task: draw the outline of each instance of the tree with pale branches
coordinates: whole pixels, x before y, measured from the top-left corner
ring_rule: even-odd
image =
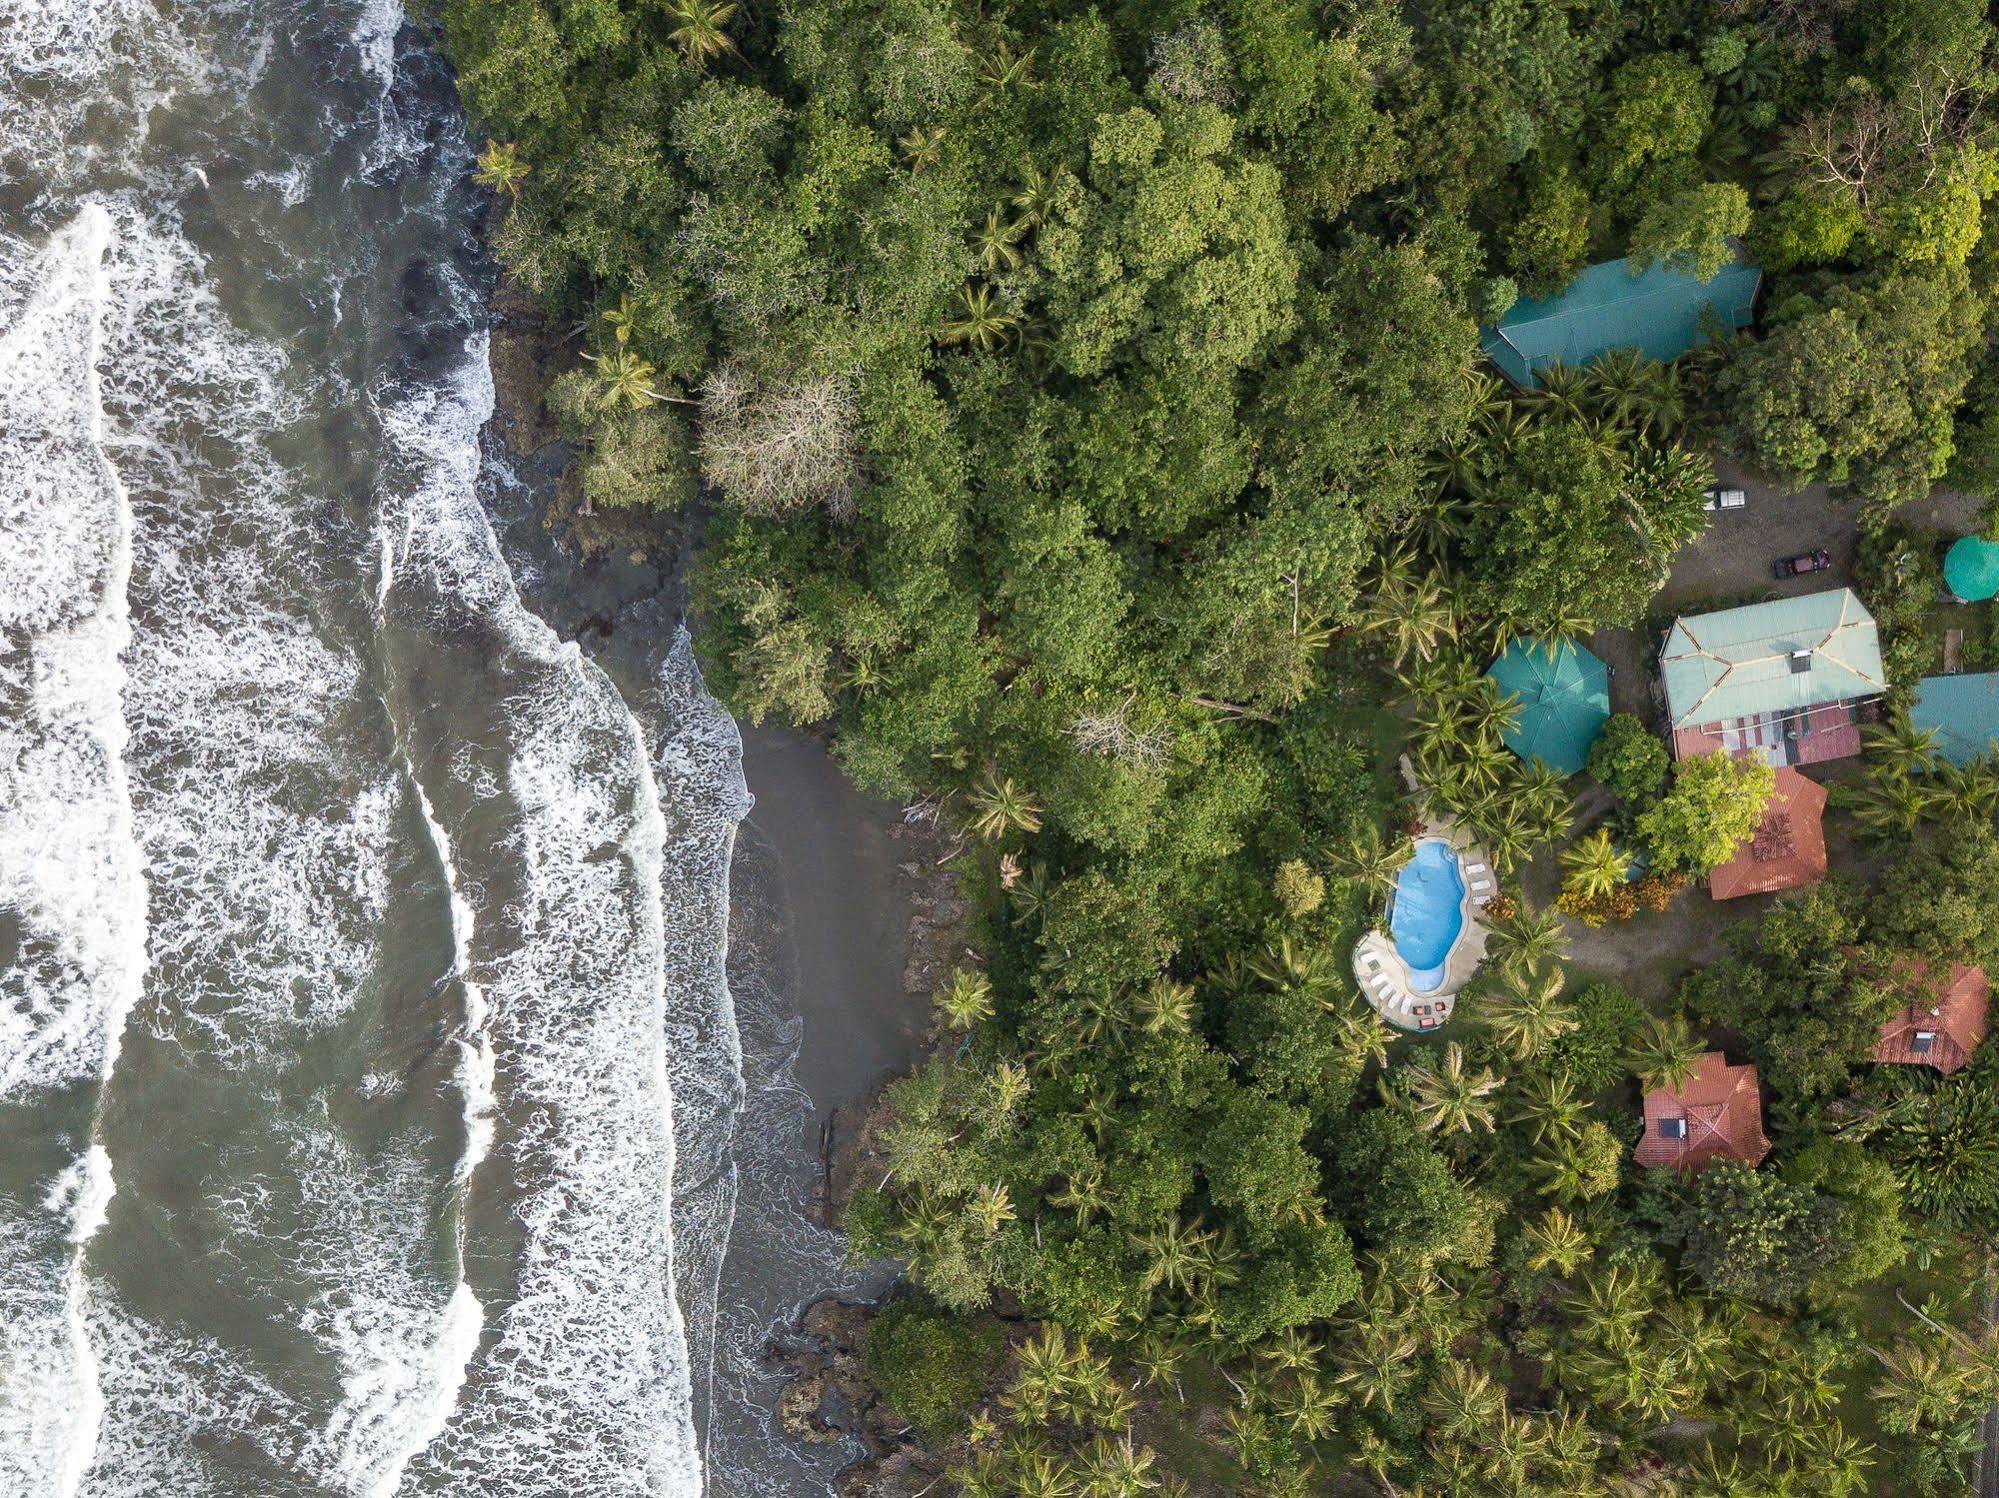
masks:
[[[861,475],[854,380],[851,372],[791,372],[779,375],[754,374],[740,359],[718,364],[701,386],[701,415],[698,446],[704,476],[732,503],[753,514],[783,517],[819,505],[839,520],[851,517]]]

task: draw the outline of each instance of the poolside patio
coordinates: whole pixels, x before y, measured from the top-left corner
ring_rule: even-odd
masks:
[[[1418,991],[1411,968],[1388,933],[1378,926],[1365,934],[1352,950],[1352,970],[1363,995],[1387,1023],[1406,1031],[1421,1032],[1439,1028],[1451,1018],[1456,996],[1484,960],[1488,934],[1477,913],[1497,894],[1498,882],[1486,857],[1464,830],[1452,822],[1428,825],[1415,842],[1433,838],[1447,843],[1458,856],[1464,887],[1460,908],[1461,927],[1444,962],[1443,977],[1430,992]]]

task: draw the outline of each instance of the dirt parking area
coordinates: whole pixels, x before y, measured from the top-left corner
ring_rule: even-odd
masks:
[[[1724,460],[1716,464],[1719,485],[1744,489],[1748,499],[1744,509],[1714,513],[1706,534],[1680,551],[1656,604],[1661,610],[1743,602],[1846,585],[1850,580],[1858,527],[1856,506],[1831,496],[1822,484],[1787,493],[1748,476]],[[1830,553],[1831,570],[1778,582],[1771,567],[1776,558],[1820,550]]]
[[[1858,501],[1830,493],[1823,484],[1789,492],[1747,473],[1725,456],[1716,460],[1717,483],[1724,488],[1743,488],[1748,500],[1744,509],[1713,514],[1708,532],[1680,552],[1656,602],[1659,609],[1720,606],[1850,585],[1858,530]],[[1896,511],[1896,518],[1918,527],[1960,534],[1978,529],[1980,501],[1974,496],[1938,487],[1925,498]],[[1828,571],[1782,580],[1776,580],[1771,567],[1778,558],[1821,550],[1829,552],[1832,565]]]

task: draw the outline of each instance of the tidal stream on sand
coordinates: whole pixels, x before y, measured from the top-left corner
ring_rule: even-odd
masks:
[[[787,1072],[797,1021],[756,972],[727,973],[731,857],[749,800],[736,727],[707,694],[666,602],[632,599],[616,657],[589,658],[523,599],[523,581],[561,592],[560,558],[502,542],[525,484],[483,435],[494,404],[484,332],[489,281],[449,78],[394,7],[280,0],[26,0],[0,21],[0,975],[0,1495],[482,1494],[819,1493],[838,1452],[807,1455],[773,1436],[755,1349],[801,1294],[846,1283],[836,1239],[806,1223],[797,1142],[811,1110]]]

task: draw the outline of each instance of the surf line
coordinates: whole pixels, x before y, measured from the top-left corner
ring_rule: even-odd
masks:
[[[438,865],[447,898],[454,959],[445,979],[457,981],[465,1011],[455,1041],[459,1056],[454,1079],[461,1095],[465,1143],[454,1171],[453,1245],[455,1283],[431,1342],[429,1361],[437,1375],[432,1396],[398,1451],[392,1454],[375,1492],[385,1498],[399,1487],[405,1467],[443,1431],[457,1403],[484,1331],[485,1309],[467,1279],[466,1195],[472,1177],[491,1151],[496,1108],[494,1054],[488,1027],[489,1010],[482,985],[472,976],[477,911],[463,889],[452,842],[418,773],[400,726],[394,728],[398,764],[411,788]],[[384,618],[395,579],[393,543],[386,527],[377,532],[381,554],[375,600],[378,623]]]
[[[28,1045],[18,1058],[22,1069],[0,1075],[0,1092],[67,1081],[69,1069],[94,1060],[95,1090],[86,1149],[52,1182],[41,1207],[64,1224],[69,1253],[61,1280],[62,1340],[68,1352],[71,1388],[51,1395],[66,1404],[52,1490],[62,1498],[78,1493],[96,1454],[104,1413],[99,1366],[89,1332],[85,1246],[103,1225],[116,1187],[101,1125],[127,1019],[142,995],[147,969],[148,910],[143,855],[136,835],[127,767],[123,653],[131,639],[129,598],[134,523],[129,494],[108,453],[100,374],[105,307],[111,296],[112,219],[104,205],[88,202],[70,223],[51,236],[42,256],[44,272],[13,327],[0,340],[0,369],[29,375],[23,421],[61,422],[81,443],[104,500],[107,552],[89,608],[54,624],[31,644],[32,693],[45,745],[61,745],[102,767],[93,807],[69,802],[43,810],[62,817],[64,828],[23,826],[30,864],[16,896],[33,916],[57,922],[55,937],[81,967],[79,1000],[47,1030],[55,1074],[31,1071],[40,1045]],[[51,335],[66,316],[81,323],[74,356],[76,405],[69,412],[36,408],[64,383],[33,366],[62,347]],[[87,892],[64,875],[80,872],[98,876]],[[53,484],[48,497],[66,503],[65,485]],[[79,841],[97,857],[77,860]]]

